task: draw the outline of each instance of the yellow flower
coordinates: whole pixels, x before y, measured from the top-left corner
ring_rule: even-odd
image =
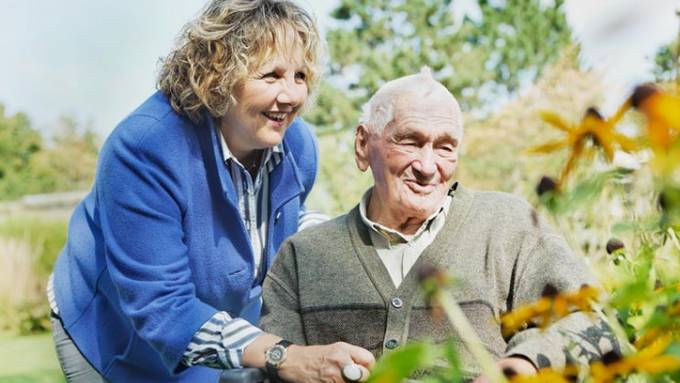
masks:
[[[649,145],[654,153],[654,157],[651,163],[653,168],[663,177],[674,171],[680,158],[677,145],[680,128],[680,98],[662,91],[652,84],[637,86],[631,98],[633,106],[646,116],[646,131]]]
[[[650,345],[636,353],[612,363],[605,364],[599,361],[591,364],[591,375],[593,383],[608,383],[613,381],[619,376],[623,376],[633,372],[637,372],[655,374],[663,372],[671,372],[680,369],[680,358],[673,355],[664,355],[663,353],[668,347],[673,339],[672,334],[664,334],[655,339]]]
[[[680,318],[680,299],[665,308],[662,312],[666,318],[674,319],[667,323],[662,323],[661,325],[648,328],[640,337],[635,340],[635,347],[640,348],[648,346],[654,341],[663,333],[680,340],[680,320],[677,319]]]
[[[567,365],[563,371],[559,371],[549,368],[541,369],[534,375],[515,375],[509,379],[509,383],[570,383],[574,381],[578,374],[578,371],[576,367],[572,365]]]
[[[559,293],[556,291],[546,294],[534,303],[520,307],[506,314],[501,317],[501,327],[503,335],[506,337],[516,332],[531,323],[537,323],[539,327],[544,328],[548,326],[555,321],[560,319],[576,309],[583,311],[592,311],[591,305],[598,295],[598,291],[594,288],[584,284],[578,291],[571,293]],[[546,288],[546,290],[554,289],[550,285],[551,289]]]
[[[571,149],[569,157],[561,173],[557,184],[561,185],[573,169],[577,159],[587,150],[586,145],[590,139],[594,145],[601,147],[610,162],[613,158],[616,146],[625,151],[634,151],[637,146],[633,140],[615,131],[614,127],[628,110],[631,105],[630,99],[624,103],[610,119],[604,119],[595,108],[589,108],[581,120],[576,124],[570,124],[556,114],[548,111],[541,112],[541,116],[544,121],[567,134],[565,138],[530,148],[527,152],[533,154],[543,154],[553,152],[567,147]]]
[[[669,148],[673,141],[674,135],[673,130],[680,133],[680,98],[662,91],[653,84],[645,84],[636,87],[631,98],[633,106],[644,114],[647,119],[647,133],[649,137],[651,146],[659,148]]]

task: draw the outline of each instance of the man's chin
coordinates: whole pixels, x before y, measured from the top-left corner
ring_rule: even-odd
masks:
[[[422,194],[413,194],[407,199],[403,201],[404,210],[412,212],[411,216],[426,218],[433,214],[436,210],[440,208],[444,200],[445,195],[435,192],[424,195]]]
[[[404,205],[404,213],[408,216],[417,219],[425,220],[430,216],[438,209],[440,205],[439,203],[435,204],[428,204],[418,203],[414,201]]]

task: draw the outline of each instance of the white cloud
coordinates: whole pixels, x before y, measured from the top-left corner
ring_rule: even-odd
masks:
[[[605,82],[612,90],[604,109],[605,113],[612,112],[621,101],[636,84],[652,79],[653,60],[658,48],[670,42],[677,36],[679,25],[676,10],[680,9],[680,0],[618,0],[614,1],[570,0],[565,3],[567,18],[576,38],[581,44],[581,60],[585,67],[601,73]]]

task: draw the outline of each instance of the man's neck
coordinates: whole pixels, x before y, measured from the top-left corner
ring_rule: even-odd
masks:
[[[373,192],[372,192],[368,202],[366,213],[368,218],[372,221],[386,227],[397,231],[405,235],[414,235],[432,212],[423,216],[414,216],[406,214],[402,209],[390,209],[383,205]]]

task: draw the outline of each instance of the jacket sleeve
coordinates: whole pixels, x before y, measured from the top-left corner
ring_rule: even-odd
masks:
[[[262,330],[282,337],[296,344],[306,344],[302,323],[299,300],[297,277],[297,269],[295,259],[295,251],[290,239],[281,246],[276,259],[268,273],[263,285],[263,306],[260,324]]]
[[[319,157],[318,144],[309,124],[300,118],[297,118],[289,128],[287,135],[291,135],[286,142],[293,154],[296,164],[302,176],[302,183],[305,189],[300,202],[303,206],[315,182],[318,173]]]
[[[567,364],[586,364],[601,357],[606,352],[618,350],[618,343],[609,326],[594,313],[577,312],[570,314],[544,329],[530,328],[517,333],[510,339],[505,356],[520,355],[528,359],[538,368],[550,367],[560,369]],[[593,280],[583,260],[573,254],[562,237],[556,234],[543,221],[539,219],[539,234],[535,243],[525,254],[520,254],[517,267],[519,271],[514,281],[515,288],[512,298],[512,309],[538,301],[546,285],[551,285],[561,292],[574,292],[584,284],[592,284]]]
[[[165,130],[156,128],[160,123],[151,117],[137,116],[128,119],[124,124],[131,124],[136,129],[127,129],[111,136],[101,153],[96,189],[99,211],[105,243],[108,272],[117,291],[122,311],[128,318],[139,336],[147,342],[158,352],[169,371],[176,371],[187,346],[198,329],[218,311],[197,298],[192,280],[182,223],[183,211],[186,202],[177,166],[182,163],[181,136],[163,137],[168,144],[159,149],[158,139],[148,140]]]

